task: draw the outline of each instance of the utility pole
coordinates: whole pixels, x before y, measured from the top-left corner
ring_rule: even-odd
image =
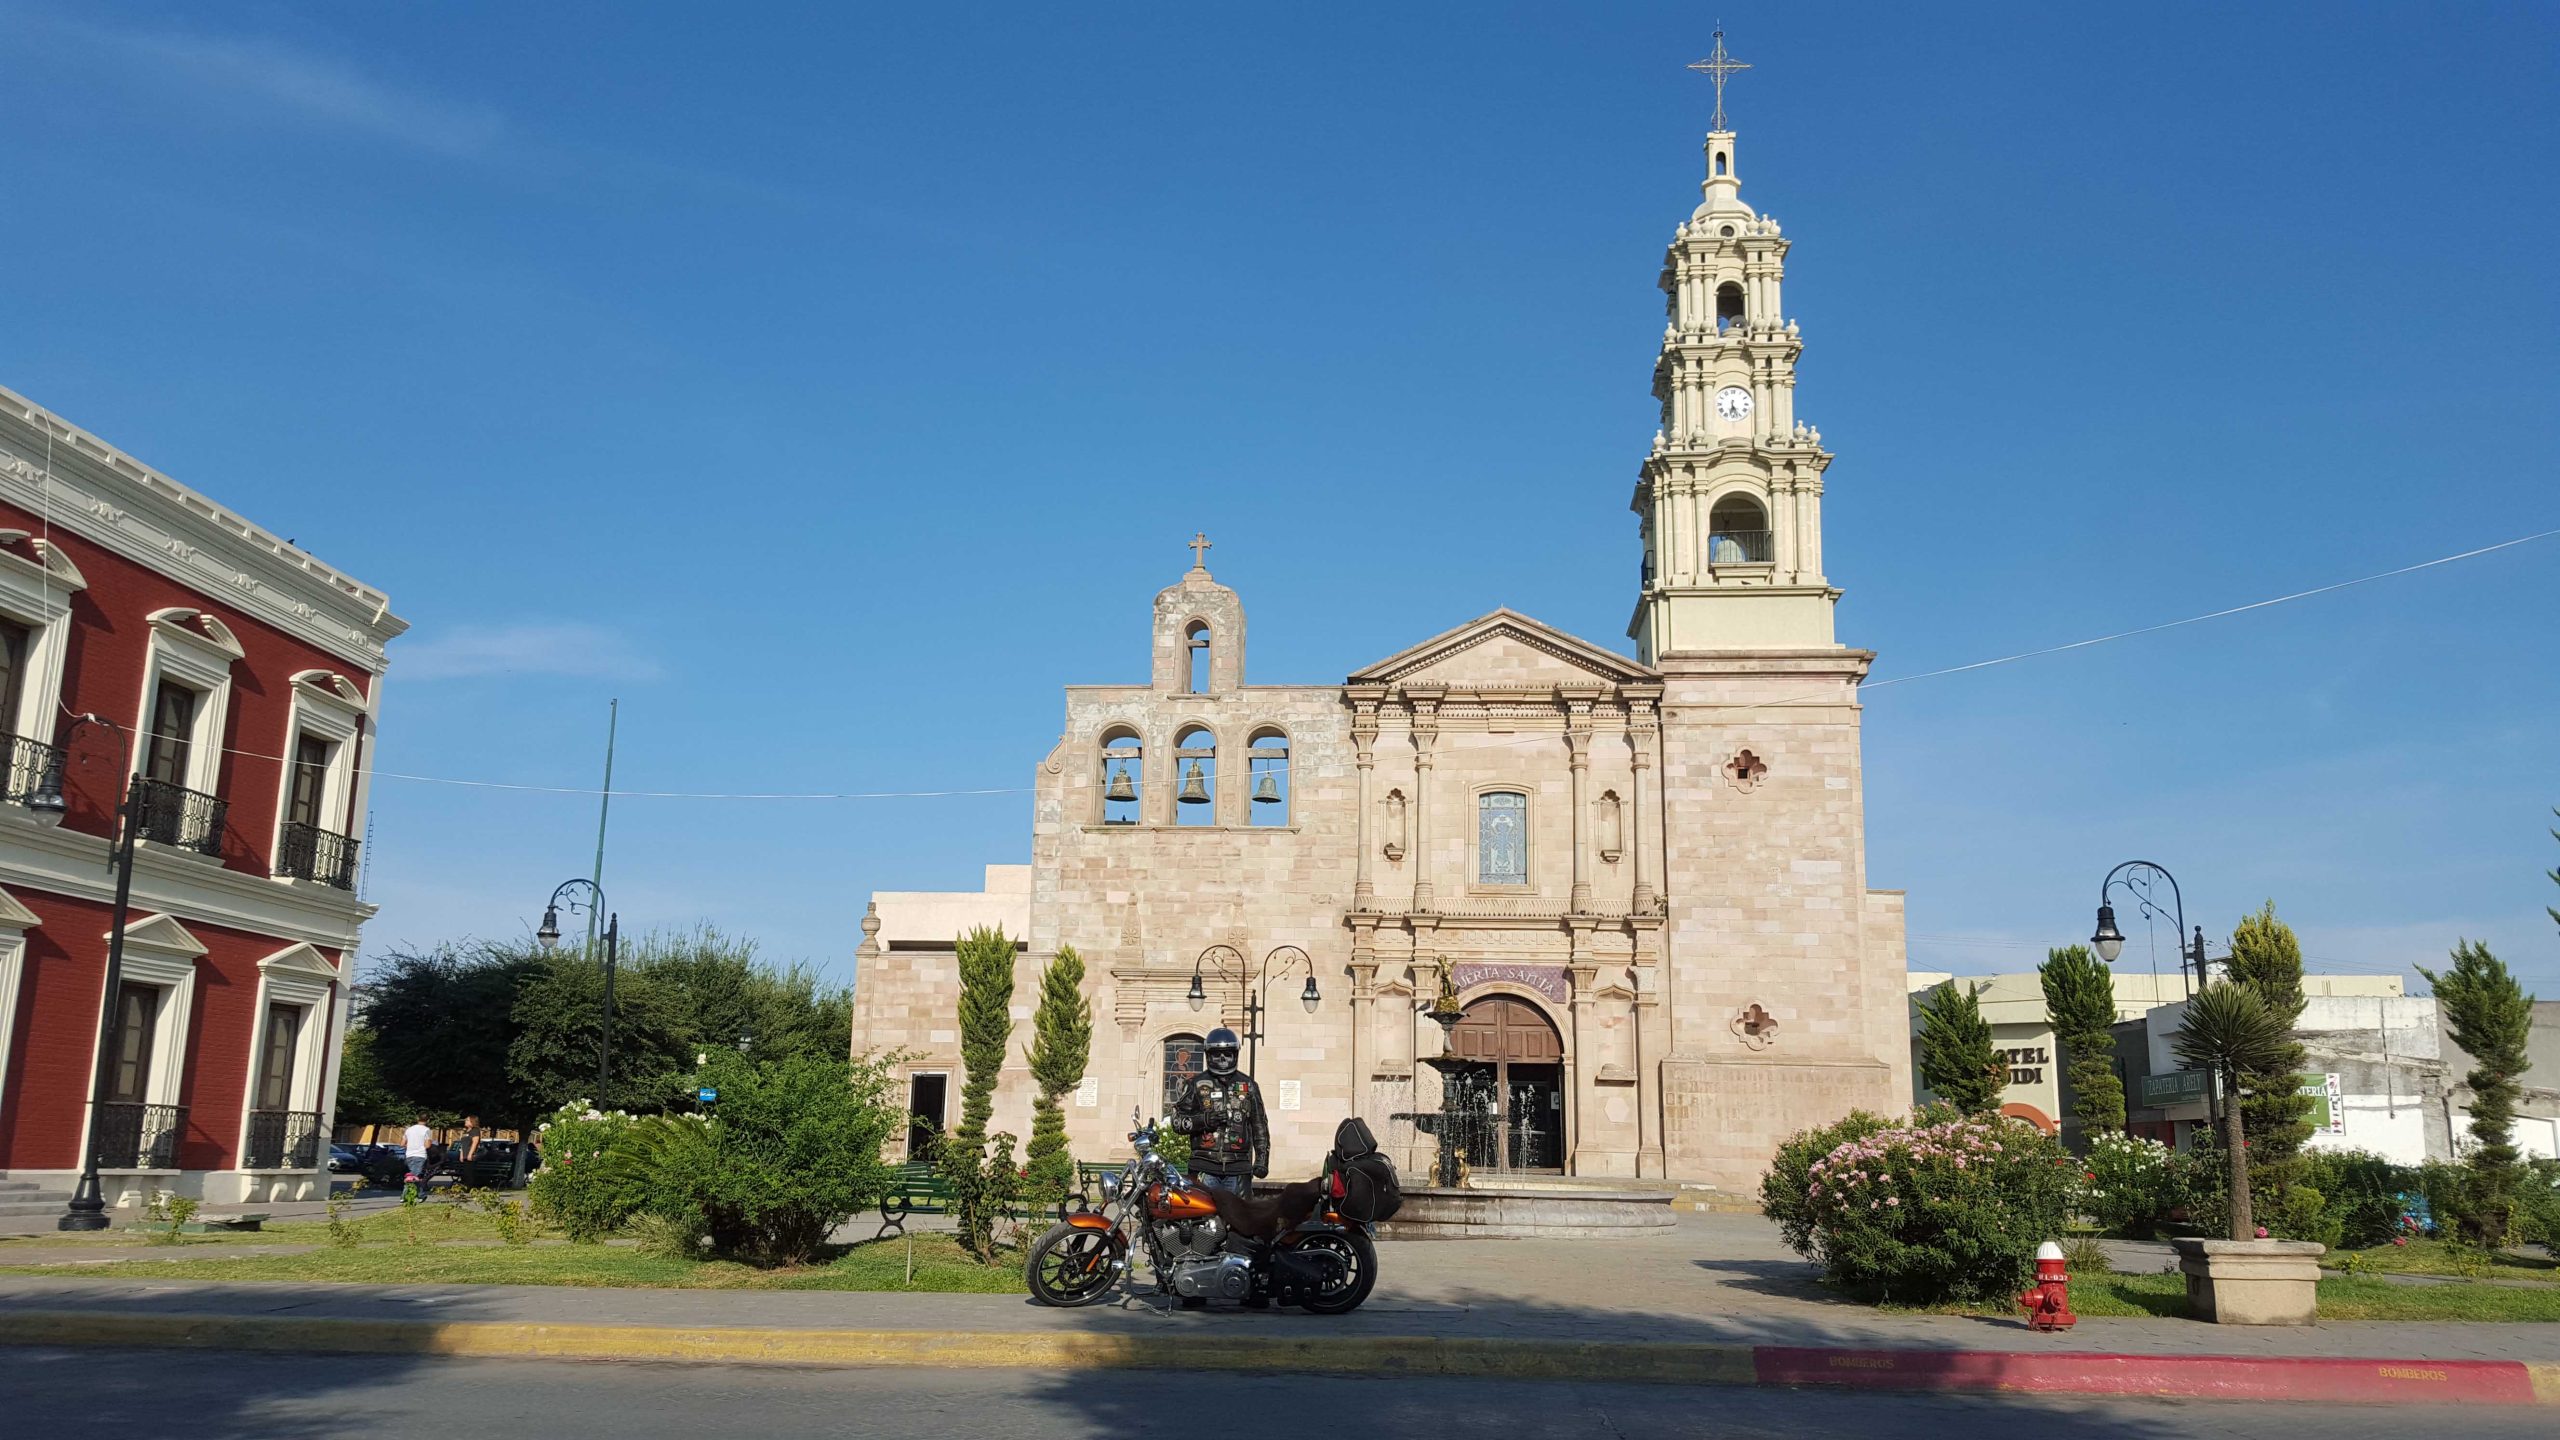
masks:
[[[604,866],[604,858],[618,720],[618,697],[609,701],[608,739],[600,801],[598,838],[590,883],[600,892]],[[587,947],[591,954],[594,948],[601,916],[591,909],[587,927]]]

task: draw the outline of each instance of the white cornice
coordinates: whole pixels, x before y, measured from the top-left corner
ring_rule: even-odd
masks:
[[[8,388],[0,386],[0,496],[29,511],[49,514],[55,524],[373,672],[383,669],[383,645],[406,629],[407,622],[389,613],[386,595],[345,575],[213,501],[76,428]]]
[[[378,908],[331,887],[277,881],[206,862],[203,858],[144,846],[137,853],[131,905],[136,912],[165,912],[202,922],[343,950],[356,946],[361,926]],[[21,894],[49,892],[100,903],[112,903],[114,889],[106,838],[36,821],[15,807],[0,807],[0,866]]]

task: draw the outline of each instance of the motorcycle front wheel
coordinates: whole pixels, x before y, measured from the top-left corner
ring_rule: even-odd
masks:
[[[1344,1276],[1318,1293],[1298,1300],[1301,1308],[1313,1314],[1332,1315],[1345,1314],[1359,1307],[1368,1297],[1377,1279],[1377,1258],[1374,1245],[1366,1233],[1356,1229],[1316,1231],[1303,1235],[1293,1248],[1301,1250],[1324,1250],[1337,1256],[1347,1269]]]
[[[1117,1277],[1112,1232],[1061,1222],[1052,1226],[1035,1241],[1026,1261],[1028,1287],[1034,1298],[1044,1304],[1065,1308],[1094,1304],[1108,1293]]]

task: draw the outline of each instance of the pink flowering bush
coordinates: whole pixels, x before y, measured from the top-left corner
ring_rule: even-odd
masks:
[[[1763,1206],[1792,1248],[1823,1265],[1828,1280],[1855,1291],[1907,1304],[2010,1295],[2031,1281],[2037,1244],[2060,1237],[2084,1170],[2054,1140],[2022,1121],[1993,1116],[1964,1116],[1947,1106],[1932,1106],[1897,1124],[1863,1112],[1787,1141],[1762,1189]]]

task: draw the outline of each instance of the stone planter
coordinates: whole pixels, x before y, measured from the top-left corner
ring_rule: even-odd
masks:
[[[2326,1247],[2315,1243],[2277,1240],[2242,1241],[2184,1238],[2173,1240],[2185,1281],[2188,1309],[2192,1317],[2217,1324],[2300,1325],[2316,1321],[2318,1262]]]

